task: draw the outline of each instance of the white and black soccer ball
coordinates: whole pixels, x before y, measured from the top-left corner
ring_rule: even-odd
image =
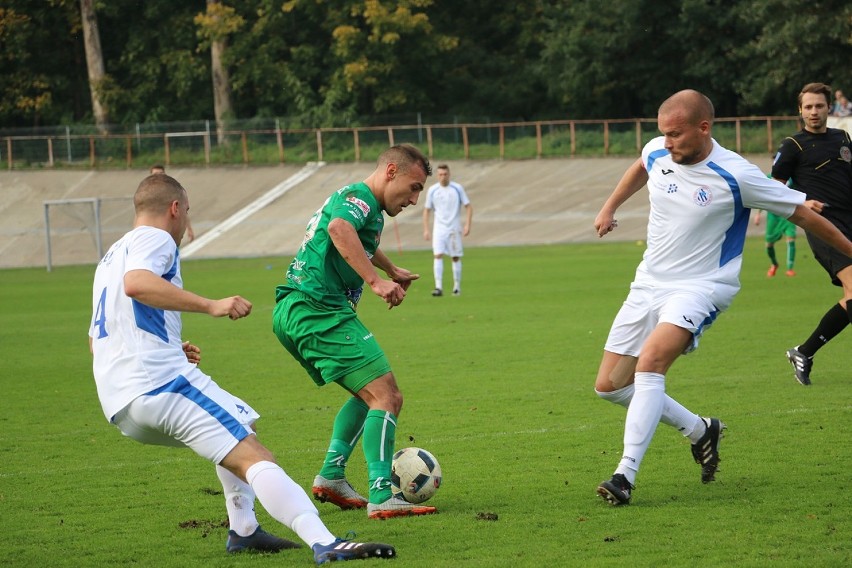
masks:
[[[429,451],[416,447],[409,447],[398,450],[393,456],[391,480],[393,495],[406,501],[415,504],[424,502],[431,498],[438,490],[442,481],[441,467],[435,457]]]

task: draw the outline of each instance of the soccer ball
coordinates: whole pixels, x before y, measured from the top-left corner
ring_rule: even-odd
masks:
[[[424,502],[432,497],[441,485],[442,477],[441,467],[435,457],[429,452],[421,448],[413,447],[398,450],[393,456],[391,480],[393,495],[410,503],[415,504]]]

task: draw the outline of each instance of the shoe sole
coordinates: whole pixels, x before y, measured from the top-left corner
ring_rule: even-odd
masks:
[[[343,510],[358,509],[365,508],[368,502],[365,500],[355,500],[345,498],[335,492],[322,488],[313,487],[312,492],[315,500],[324,503],[330,503],[337,506]]]
[[[597,488],[597,494],[601,497],[608,503],[613,506],[620,506],[629,505],[630,500],[624,501],[620,500],[617,495],[611,492],[608,488],[602,485]]]
[[[343,551],[329,551],[320,556],[319,558],[315,557],[315,562],[319,565],[332,562],[375,558],[386,559],[391,559],[396,557],[396,552],[394,548],[387,545],[373,545],[369,548],[355,553]]]
[[[382,520],[395,517],[418,516],[438,513],[436,507],[414,507],[410,509],[397,509],[373,511],[368,514],[369,518]]]

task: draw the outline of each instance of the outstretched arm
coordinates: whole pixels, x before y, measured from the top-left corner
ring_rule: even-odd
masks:
[[[815,213],[808,205],[808,201],[804,204],[798,205],[788,220],[801,227],[806,231],[816,236],[847,256],[852,257],[852,244],[839,229],[836,228],[833,224],[817,213]]]
[[[239,296],[234,296],[217,300],[208,299],[176,286],[150,271],[142,269],[128,271],[124,277],[124,286],[126,295],[146,305],[161,309],[174,311],[204,313],[216,317],[227,316],[234,320],[247,316],[251,313],[252,304],[247,300]]]
[[[617,228],[617,222],[614,217],[616,210],[647,183],[649,177],[640,157],[625,172],[612,193],[606,201],[595,219],[594,226],[600,238]]]

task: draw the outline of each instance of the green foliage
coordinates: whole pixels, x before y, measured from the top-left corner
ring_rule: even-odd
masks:
[[[447,116],[486,116],[494,120],[654,118],[659,103],[678,89],[697,88],[712,98],[719,116],[788,115],[794,112],[796,95],[804,82],[825,81],[840,89],[852,83],[850,72],[852,5],[838,0],[823,1],[807,10],[794,0],[680,0],[672,3],[649,0],[574,0],[520,0],[513,2],[438,0],[275,0],[223,1],[210,4],[203,0],[115,0],[96,4],[108,80],[99,86],[113,120],[120,124],[212,119],[214,113],[209,42],[220,38],[226,46],[222,59],[230,75],[234,118],[280,117],[301,127],[347,126],[366,123],[373,116],[423,113]],[[0,13],[0,127],[91,121],[89,89],[77,0],[54,0],[46,3],[6,0]]]
[[[395,567],[475,566],[621,566],[627,557],[636,566],[841,566],[850,564],[848,514],[852,501],[845,490],[849,472],[848,330],[817,354],[811,388],[802,388],[794,380],[783,350],[801,340],[839,295],[803,245],[796,266],[798,277],[767,279],[762,238],[747,241],[740,296],[716,322],[696,352],[678,360],[667,376],[667,392],[696,412],[720,416],[730,426],[721,446],[722,468],[715,483],[702,486],[686,440],[666,426],[659,427],[639,477],[633,505],[620,510],[607,506],[593,493],[598,483],[610,475],[620,456],[624,410],[597,399],[591,389],[610,322],[624,298],[643,249],[631,243],[467,249],[462,297],[430,297],[431,253],[390,250],[394,261],[423,275],[400,307],[389,311],[377,298],[365,294],[359,314],[386,350],[406,400],[397,432],[397,447],[420,444],[440,459],[446,481],[432,502],[441,513],[422,518],[369,521],[365,513],[318,506],[332,532],[389,542],[399,548]],[[126,439],[105,421],[97,402],[85,335],[90,316],[92,266],[3,271],[0,335],[4,365],[0,444],[0,529],[6,537],[0,556],[2,566],[143,566],[176,567],[313,565],[305,549],[273,555],[226,555],[224,505],[213,467],[188,451],[144,446]],[[261,412],[259,435],[298,484],[308,488],[325,452],[332,419],[346,395],[335,387],[316,388],[269,331],[274,289],[290,258],[186,261],[182,269],[187,288],[215,298],[240,292],[255,303],[251,317],[235,322],[194,314],[184,315],[184,336],[202,347],[202,368]],[[364,491],[366,472],[359,448],[349,465],[352,484]],[[266,530],[291,536],[258,506],[258,515]]]

